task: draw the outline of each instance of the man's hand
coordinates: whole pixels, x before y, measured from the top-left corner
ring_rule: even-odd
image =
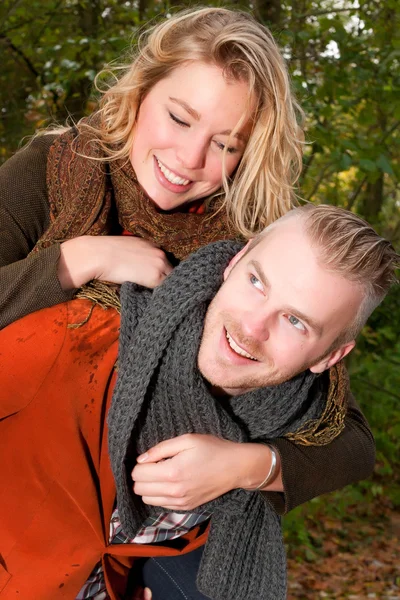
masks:
[[[270,452],[267,446],[259,444],[239,444],[210,435],[198,434],[187,434],[157,444],[146,453],[138,457],[138,463],[132,471],[135,493],[142,496],[143,502],[150,505],[160,506],[173,510],[191,510],[220,496],[233,489],[241,487],[249,489],[254,488],[262,481],[270,466]]]

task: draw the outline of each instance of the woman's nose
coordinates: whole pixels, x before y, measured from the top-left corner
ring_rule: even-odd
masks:
[[[179,147],[177,154],[177,158],[180,164],[186,169],[195,170],[204,168],[205,163],[206,159],[207,149],[205,143],[201,140],[195,140]]]

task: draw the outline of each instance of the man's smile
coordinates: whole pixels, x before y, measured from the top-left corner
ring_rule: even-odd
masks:
[[[253,361],[257,361],[257,359],[241,347],[233,338],[226,329],[225,331],[226,335],[226,338],[230,347],[234,352],[243,357],[249,359]]]

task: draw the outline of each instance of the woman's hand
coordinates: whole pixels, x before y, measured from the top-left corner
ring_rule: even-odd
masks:
[[[173,510],[191,510],[236,488],[254,489],[263,481],[270,467],[271,461],[271,453],[268,447],[262,444],[248,444],[236,443],[210,435],[196,434],[187,434],[160,443],[138,458],[138,463],[132,471],[135,493],[142,496],[143,502],[150,505],[161,506]],[[265,489],[272,490],[283,490],[278,468],[277,478]]]
[[[134,595],[131,600],[152,600],[152,594],[150,589],[148,588],[139,588],[135,590]]]
[[[153,288],[159,285],[172,270],[164,252],[152,242],[133,236],[82,236],[67,241],[61,244],[61,254],[58,267],[58,276],[63,290],[76,289],[94,278],[119,284],[127,281],[134,282],[149,288]]]

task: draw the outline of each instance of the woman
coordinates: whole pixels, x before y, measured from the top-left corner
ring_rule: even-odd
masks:
[[[147,32],[139,41],[140,52],[120,79],[104,93],[98,112],[75,127],[37,138],[1,169],[0,296],[3,356],[2,365],[5,382],[21,381],[22,373],[10,374],[10,366],[22,370],[19,361],[13,359],[16,340],[22,341],[32,368],[24,361],[22,368],[31,375],[29,383],[20,387],[20,395],[5,385],[2,417],[7,417],[10,440],[20,435],[18,421],[35,409],[31,394],[48,398],[57,418],[60,394],[87,402],[80,407],[92,416],[79,424],[92,462],[84,467],[94,477],[93,490],[86,490],[82,502],[96,499],[100,488],[99,515],[90,518],[90,528],[80,535],[86,547],[57,586],[44,588],[40,568],[28,574],[29,565],[20,566],[17,538],[28,544],[27,525],[16,507],[15,529],[6,545],[5,562],[15,566],[4,577],[4,598],[24,589],[29,597],[67,597],[77,593],[101,555],[111,598],[123,593],[130,547],[124,546],[117,554],[109,552],[107,527],[114,507],[112,487],[104,491],[104,444],[104,431],[98,426],[92,431],[87,424],[103,411],[114,380],[108,376],[116,360],[119,316],[114,309],[104,311],[87,299],[100,297],[100,303],[115,305],[115,293],[110,285],[85,287],[73,301],[77,289],[94,279],[118,284],[129,280],[151,288],[161,283],[176,262],[207,242],[239,235],[249,237],[293,206],[293,185],[300,172],[302,137],[295,115],[300,112],[292,96],[285,64],[269,32],[246,14],[222,9],[207,8],[178,14]],[[362,416],[351,400],[343,432],[329,447],[299,447],[285,439],[273,441],[282,465],[265,490],[276,509],[281,513],[310,498],[368,475],[374,458],[372,437]],[[220,495],[224,464],[222,453],[204,480],[198,481],[185,510],[204,502],[201,489],[207,487],[207,500]],[[254,444],[253,453],[247,460],[247,475],[258,487],[269,471],[274,457],[270,448]],[[36,347],[28,347],[31,332],[39,331],[46,321],[55,325],[39,356]],[[52,360],[54,379],[44,386],[38,361]],[[54,479],[69,466],[49,451],[49,471],[54,467]],[[40,474],[37,503],[42,502],[44,472]],[[91,393],[102,397],[90,408]],[[320,477],[322,470],[330,472],[329,480]],[[89,543],[92,530],[96,532],[96,543]],[[79,597],[90,597],[87,586]],[[84,481],[75,457],[74,467]],[[21,359],[21,345],[18,341],[17,358]],[[342,469],[350,461],[354,469]],[[204,540],[200,535],[192,547]],[[33,544],[38,533],[31,531]],[[207,451],[199,447],[198,457]],[[21,474],[27,468],[22,459]],[[166,506],[175,506],[173,497]]]

